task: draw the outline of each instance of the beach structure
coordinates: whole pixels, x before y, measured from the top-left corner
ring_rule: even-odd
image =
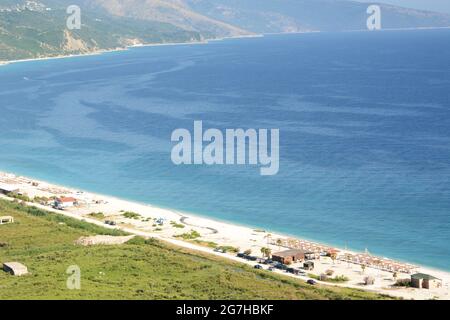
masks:
[[[0,217],[0,225],[14,223],[14,218],[11,216],[4,216]]]
[[[3,270],[8,273],[15,276],[20,276],[28,274],[28,270],[27,267],[22,264],[18,262],[5,262],[7,263],[3,263]]]
[[[78,202],[77,199],[76,199],[72,197],[60,197],[55,200],[54,207],[58,209],[63,209],[71,207],[76,206]]]
[[[374,285],[375,281],[375,278],[372,276],[366,276],[364,279],[364,285],[368,286],[369,285]]]
[[[320,259],[320,253],[316,252],[309,251],[305,251],[305,259],[308,260],[313,260]]]
[[[384,271],[395,273],[402,273],[411,274],[415,271],[418,267],[407,263],[397,262],[386,258],[382,258],[376,257],[366,253],[362,254],[354,254],[348,253],[337,257],[338,260],[359,265],[365,265],[365,266]]]
[[[282,252],[277,252],[272,254],[272,260],[278,262],[285,264],[290,264],[299,261],[304,261],[305,259],[305,252],[304,250],[296,249],[289,249],[291,250],[280,251]]]
[[[310,261],[305,261],[303,265],[303,267],[305,270],[309,270],[310,271],[314,269],[314,262]]]
[[[418,267],[407,263],[399,262],[390,259],[373,256],[367,250],[363,253],[358,254],[347,252],[343,252],[331,247],[318,244],[310,241],[291,238],[280,238],[278,239],[272,239],[269,244],[285,247],[291,249],[297,249],[302,250],[306,253],[305,260],[313,260],[313,254],[317,259],[322,255],[333,256],[339,261],[360,265],[364,265],[372,268],[389,272],[412,274],[417,272]]]
[[[7,195],[13,193],[17,193],[19,192],[19,188],[15,185],[10,184],[0,183],[0,194],[4,194]]]
[[[411,275],[411,286],[415,288],[432,289],[434,289],[442,287],[442,280],[430,275],[422,273],[418,273]]]
[[[162,225],[160,226],[164,225],[165,221],[166,223],[166,219],[161,217],[160,217],[158,218],[157,218],[155,222],[159,225]]]

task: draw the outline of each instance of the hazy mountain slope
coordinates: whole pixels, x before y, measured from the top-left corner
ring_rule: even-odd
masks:
[[[110,13],[116,16],[128,17],[138,19],[163,22],[172,24],[185,30],[201,32],[206,37],[216,37],[235,36],[249,34],[249,32],[229,24],[216,20],[193,11],[181,0],[93,0],[94,3],[100,6]]]
[[[259,33],[289,32],[315,30],[320,31],[359,30],[366,29],[367,13],[368,4],[351,1],[337,0],[217,0],[184,0],[192,9],[210,17],[230,23],[251,31]],[[382,15],[382,28],[446,27],[450,26],[450,15],[410,9],[380,4]]]
[[[119,48],[138,43],[153,43],[199,41],[203,39],[199,32],[182,29],[171,24],[155,21],[142,21],[134,19],[114,16],[84,5],[84,0],[58,1],[47,0],[42,8],[33,10],[21,7],[26,1],[15,1],[9,0],[9,4],[2,2],[0,6],[0,61],[73,54],[87,53],[102,50]],[[66,10],[69,3],[82,5],[82,28],[78,30],[68,30],[66,26],[67,15]]]
[[[156,43],[200,41],[204,39],[249,34],[249,32],[191,11],[182,1],[174,0],[161,1],[157,0],[40,0],[33,1],[18,0],[0,0],[0,62],[21,59],[73,54],[79,54],[118,48],[123,48],[128,45],[143,43]],[[68,16],[66,12],[67,7],[74,4],[80,6],[82,15],[82,28],[78,30],[68,30],[66,26],[66,20]]]

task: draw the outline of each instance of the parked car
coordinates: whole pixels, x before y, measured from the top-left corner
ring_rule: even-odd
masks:
[[[317,283],[315,282],[317,281],[310,279],[305,282],[310,285],[314,285]]]
[[[281,266],[282,270],[286,271],[289,267],[286,265],[282,264]]]
[[[294,274],[295,270],[294,268],[287,268],[286,271],[287,273],[291,273]]]
[[[287,266],[281,263],[277,263],[274,267],[281,270],[287,270],[288,268]]]
[[[241,258],[245,258],[247,256],[243,253],[239,253],[238,252],[237,257]]]
[[[253,256],[248,256],[247,259],[251,261],[257,261],[258,258]]]
[[[274,269],[273,267],[270,267],[266,270],[271,271],[275,270]]]
[[[264,262],[264,264],[273,264],[273,261],[269,259],[266,259]]]
[[[260,265],[255,265],[254,268],[257,269],[262,269],[264,268]]]

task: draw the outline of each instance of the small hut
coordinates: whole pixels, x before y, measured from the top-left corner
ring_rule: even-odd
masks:
[[[0,225],[5,224],[15,223],[14,222],[14,218],[11,216],[4,216],[0,217]]]
[[[296,249],[291,249],[285,251],[273,253],[272,256],[272,260],[284,264],[289,264],[294,263],[298,261],[304,261],[305,259],[305,252],[304,250]]]
[[[74,206],[78,205],[78,200],[72,197],[61,197],[54,200],[54,207],[62,210],[66,208],[74,207]]]
[[[417,273],[412,275],[411,276],[411,286],[415,288],[432,289],[436,288],[440,288],[442,285],[442,280],[430,275],[422,273]]]
[[[20,276],[28,274],[28,270],[27,267],[22,264],[18,262],[5,262],[7,263],[3,263],[3,270],[8,273],[15,276]]]

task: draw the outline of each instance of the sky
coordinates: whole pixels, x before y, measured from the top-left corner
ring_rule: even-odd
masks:
[[[428,10],[446,13],[450,13],[450,0],[356,0],[362,2],[376,3],[378,2],[383,3],[387,3],[400,6],[418,9]]]

